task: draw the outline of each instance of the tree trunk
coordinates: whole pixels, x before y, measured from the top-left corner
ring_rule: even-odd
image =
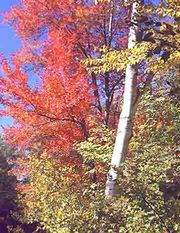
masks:
[[[137,68],[138,70],[137,64],[135,65],[128,64],[127,69],[126,67],[125,86],[123,100],[122,113],[121,111],[118,127],[116,138],[115,145],[112,157],[111,166],[107,179],[105,193],[106,198],[110,198],[116,195],[116,191],[115,189],[118,172],[119,168],[121,164],[125,159],[127,152],[130,139],[132,135],[133,121],[135,112],[137,97],[137,89],[136,85],[137,77]],[[128,48],[133,48],[137,41],[138,24],[137,23],[138,9],[141,1],[135,0],[132,5],[131,18],[131,23],[128,40]]]

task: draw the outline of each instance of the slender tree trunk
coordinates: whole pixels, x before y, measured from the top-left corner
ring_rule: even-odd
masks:
[[[108,125],[110,112],[110,104],[111,106],[110,99],[110,92],[109,88],[110,90],[109,85],[110,85],[109,82],[109,74],[107,73],[105,73],[105,79],[104,77],[105,81],[105,125]]]
[[[97,81],[96,75],[93,73],[91,74],[92,78],[93,89],[95,100],[95,105],[96,107],[99,111],[100,112],[102,113],[102,106],[101,105],[99,91]]]
[[[107,179],[105,192],[106,198],[110,198],[116,195],[116,191],[115,189],[118,172],[119,168],[121,164],[125,159],[127,152],[130,139],[132,135],[133,122],[137,100],[137,89],[136,85],[137,77],[137,68],[138,70],[137,64],[133,65],[129,64],[126,69],[125,86],[123,98],[123,103],[122,110],[119,121],[115,145],[112,157],[111,166]],[[128,48],[133,48],[137,41],[138,24],[137,23],[138,9],[141,2],[142,1],[134,0],[134,3],[132,4],[131,17],[131,24],[129,33],[128,44]]]

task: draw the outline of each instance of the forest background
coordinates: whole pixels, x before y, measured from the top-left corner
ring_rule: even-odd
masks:
[[[18,34],[15,44],[6,43],[7,48],[1,55],[0,87],[1,95],[1,118],[5,124],[2,132],[0,166],[0,229],[2,233],[51,232],[55,233],[66,232],[140,232],[180,232],[179,219],[179,192],[180,188],[179,171],[179,102],[179,24],[180,14],[178,1],[123,1],[119,0],[101,1],[82,1],[23,0],[2,16],[3,22],[9,25]],[[126,137],[122,141],[123,132]],[[8,54],[12,45],[13,50]],[[122,151],[119,149],[122,143]]]

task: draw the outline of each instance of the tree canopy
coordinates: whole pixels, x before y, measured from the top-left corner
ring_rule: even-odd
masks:
[[[74,233],[88,232],[93,233],[152,233],[175,233],[180,231],[179,218],[179,190],[180,186],[179,173],[179,96],[180,92],[179,79],[180,44],[179,33],[180,9],[178,0],[141,1],[137,0],[126,1],[122,0],[102,0],[96,1],[76,0],[21,0],[17,6],[12,6],[9,12],[4,14],[4,21],[15,30],[21,41],[22,47],[8,59],[2,53],[0,61],[0,116],[11,116],[14,121],[13,125],[3,129],[3,140],[0,147],[0,224],[9,233]],[[36,85],[32,85],[32,80],[35,76],[39,80]]]

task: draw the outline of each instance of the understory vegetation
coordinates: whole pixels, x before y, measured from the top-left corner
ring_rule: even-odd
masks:
[[[23,46],[7,60],[2,54],[0,64],[0,116],[13,118],[13,124],[3,128],[0,144],[0,233],[176,233],[180,232],[180,123],[179,119],[180,113],[179,99],[180,95],[179,64],[180,59],[179,46],[179,23],[180,19],[179,0],[143,1],[104,0],[100,1],[70,0],[65,1],[57,0],[21,0],[17,6],[13,6],[4,16],[4,21],[14,28]]]

